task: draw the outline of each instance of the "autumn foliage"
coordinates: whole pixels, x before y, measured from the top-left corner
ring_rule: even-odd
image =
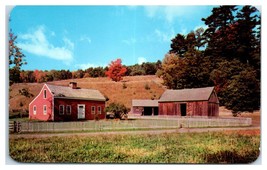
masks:
[[[122,78],[125,74],[127,71],[126,67],[122,66],[122,64],[120,63],[122,63],[121,59],[115,59],[117,60],[113,61],[109,64],[108,71],[105,72],[106,75],[114,81],[116,82],[122,80]]]

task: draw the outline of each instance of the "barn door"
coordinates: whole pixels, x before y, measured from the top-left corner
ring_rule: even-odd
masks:
[[[186,116],[186,104],[180,104],[181,117],[182,116]]]
[[[85,117],[85,105],[83,104],[84,105],[80,104],[78,106],[78,119],[84,119]]]

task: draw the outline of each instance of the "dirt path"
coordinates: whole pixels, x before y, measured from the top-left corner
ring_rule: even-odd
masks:
[[[171,129],[165,130],[167,129],[159,130],[154,130],[134,131],[125,131],[105,132],[89,132],[79,133],[81,132],[75,133],[60,133],[32,134],[11,134],[10,133],[9,138],[15,139],[13,138],[37,138],[56,137],[62,137],[81,136],[88,136],[103,135],[107,135],[126,134],[152,134],[171,133],[192,133],[211,132],[233,130],[237,130],[235,131],[242,130],[256,130],[261,128],[259,127],[239,127],[237,128],[187,128],[175,129]]]

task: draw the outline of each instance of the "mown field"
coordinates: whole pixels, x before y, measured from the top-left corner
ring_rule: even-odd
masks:
[[[256,160],[259,154],[260,140],[260,130],[242,130],[240,131],[208,132],[204,133],[185,133],[181,134],[177,133],[153,134],[134,134],[100,135],[92,136],[53,137],[26,139],[25,138],[11,139],[9,140],[10,157],[19,162],[24,162],[41,163],[45,162],[60,163],[250,163]]]

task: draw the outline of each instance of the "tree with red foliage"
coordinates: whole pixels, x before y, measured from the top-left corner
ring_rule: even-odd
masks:
[[[120,63],[122,63],[121,59],[116,59],[118,60],[113,61],[109,64],[108,71],[105,72],[106,75],[114,81],[116,82],[122,80],[122,78],[125,74],[127,70],[126,67],[122,66],[122,64]]]

